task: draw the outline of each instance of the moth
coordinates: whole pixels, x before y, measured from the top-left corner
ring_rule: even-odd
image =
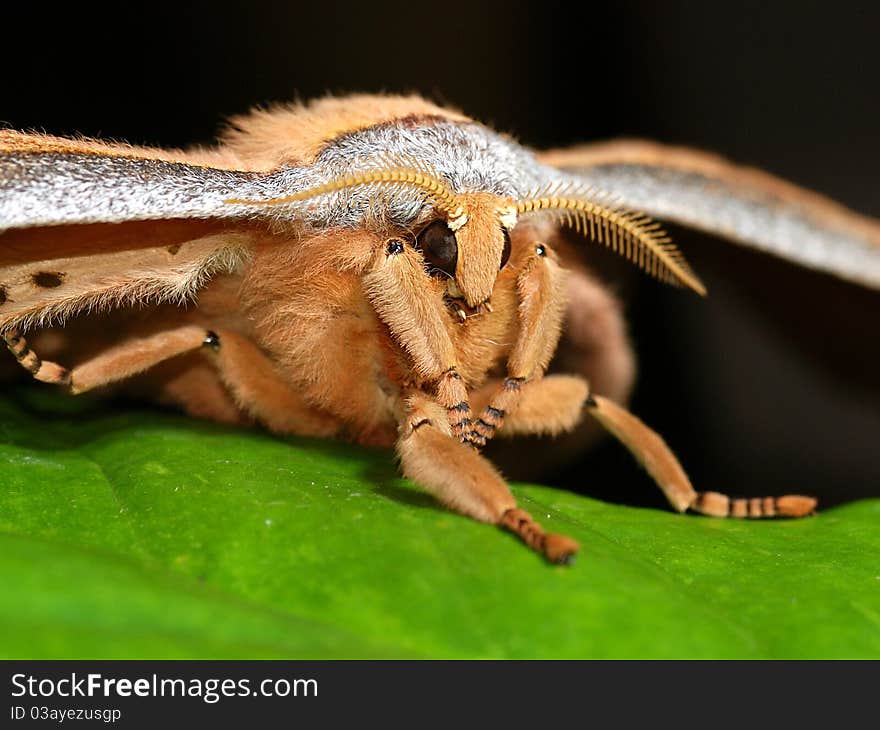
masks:
[[[499,472],[480,452],[494,436],[557,435],[593,418],[626,446],[653,477],[674,509],[724,517],[798,517],[812,513],[817,501],[800,495],[746,499],[696,490],[662,438],[624,408],[635,374],[620,304],[581,259],[584,246],[605,245],[661,280],[704,296],[706,288],[654,217],[688,226],[872,287],[880,287],[880,225],[813,193],[707,154],[642,142],[613,142],[537,153],[459,113],[416,97],[356,95],[259,110],[233,120],[214,147],[170,150],[0,130],[0,332],[13,357],[36,379],[75,393],[112,388],[176,406],[193,416],[234,424],[259,424],[275,433],[337,438],[395,449],[402,473],[455,512],[508,529],[552,562],[568,562],[579,548],[574,539],[547,531],[515,501]],[[564,349],[573,373],[546,374],[553,358]]]

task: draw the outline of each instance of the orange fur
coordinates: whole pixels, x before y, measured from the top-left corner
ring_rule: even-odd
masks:
[[[506,417],[514,413],[519,405],[522,387],[529,379],[542,376],[557,347],[565,308],[565,275],[556,262],[555,257],[545,244],[533,243],[517,277],[516,286],[518,297],[518,334],[510,352],[507,364],[508,375],[480,415],[473,427],[472,441],[478,446],[483,446],[503,424]]]
[[[516,505],[503,480],[494,468],[476,453],[453,437],[447,424],[445,411],[441,406],[422,395],[412,395],[408,402],[409,411],[397,447],[404,475],[426,488],[446,505],[483,522],[497,523],[503,513]]]
[[[557,368],[582,374],[589,379],[592,390],[619,403],[628,402],[636,377],[636,364],[633,349],[627,333],[622,305],[603,284],[581,267],[568,272],[566,297],[568,304],[564,326],[564,336],[554,360]],[[565,257],[565,265],[569,266],[571,258]]]
[[[76,367],[70,374],[70,391],[75,394],[82,393],[104,385],[134,376],[161,362],[202,347],[206,337],[204,329],[194,325],[185,325],[179,328],[164,331],[147,338],[134,338],[126,340],[102,353],[91,360]]]
[[[13,327],[22,329],[65,321],[82,311],[105,311],[129,304],[168,301],[183,303],[193,298],[197,290],[217,271],[232,268],[247,258],[253,233],[233,225],[219,226],[214,222],[194,221],[151,221],[109,225],[62,226],[40,229],[10,230],[0,234],[0,268],[5,301],[0,318],[0,330]],[[40,277],[52,278],[49,286],[40,283]]]
[[[506,415],[502,425],[498,427],[498,436],[511,437],[522,435],[542,435],[557,436],[575,429],[582,422],[583,404],[590,390],[587,382],[580,377],[569,375],[552,375],[523,384],[516,409]],[[498,381],[491,381],[471,395],[471,403],[475,410],[482,411],[497,394],[502,384]]]
[[[566,273],[559,267],[551,250],[545,244],[532,244],[534,250],[517,280],[517,289],[519,296],[519,316],[520,334],[509,358],[508,372],[511,377],[527,379],[546,370],[559,341],[566,304]]]
[[[339,420],[310,406],[302,395],[291,388],[272,361],[248,339],[231,330],[219,330],[219,346],[216,353],[206,352],[207,357],[213,360],[223,382],[232,394],[239,409],[277,433],[331,437],[337,435],[340,429]]]
[[[453,509],[481,521],[497,524],[517,534],[532,548],[542,553],[553,562],[567,562],[578,549],[578,544],[569,538],[559,535],[547,535],[530,515],[519,508],[500,475],[486,460],[454,438],[446,423],[442,407],[421,394],[413,394],[407,400],[408,416],[402,427],[397,446],[403,473],[417,483],[422,485],[442,502]]]
[[[33,152],[47,152],[108,155],[149,159],[160,159],[168,161],[184,161],[187,154],[180,150],[161,149],[135,146],[123,143],[112,143],[84,138],[73,139],[63,138],[46,134],[26,133],[5,129],[0,131],[0,152],[24,153]]]
[[[164,405],[182,409],[191,416],[231,425],[252,426],[254,421],[235,401],[227,385],[218,376],[217,367],[200,353],[192,353],[161,364],[141,376],[126,383],[125,391],[139,397],[150,398]]]
[[[413,363],[420,379],[434,381],[448,370],[457,366],[457,357],[448,332],[449,320],[442,301],[443,285],[429,277],[425,270],[420,254],[411,247],[405,247],[399,255],[388,255],[385,250],[378,250],[372,269],[364,278],[365,292],[380,318],[390,329]]]
[[[248,170],[271,170],[283,165],[311,164],[324,146],[334,138],[363,128],[407,118],[413,123],[434,117],[459,121],[468,121],[467,117],[455,111],[440,107],[416,96],[382,96],[360,94],[343,97],[330,96],[307,103],[273,105],[266,109],[256,109],[244,115],[233,117],[222,137],[221,150],[241,160]]]
[[[475,307],[491,298],[495,281],[498,275],[504,242],[502,227],[499,220],[499,214],[507,202],[497,196],[485,193],[469,193],[460,196],[467,216],[467,222],[458,233],[459,258],[456,273],[456,282],[469,306]]]
[[[282,376],[307,403],[337,418],[351,438],[372,443],[390,443],[393,439],[399,407],[393,395],[402,376],[396,366],[401,356],[394,352],[385,331],[365,296],[360,274],[381,239],[371,234],[339,232],[336,236],[324,234],[303,241],[301,247],[292,247],[284,239],[268,238],[263,241],[240,284],[236,303],[250,323],[249,337],[269,354]]]

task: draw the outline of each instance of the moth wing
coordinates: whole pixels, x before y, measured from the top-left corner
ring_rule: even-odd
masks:
[[[638,141],[616,141],[548,151],[538,154],[539,160],[614,196],[622,204],[660,219],[698,229],[789,260],[802,266],[820,270],[871,288],[880,289],[880,222],[854,212],[823,196],[800,188],[762,171],[735,165],[717,156],[697,151]]]
[[[195,155],[0,130],[0,330],[58,321],[82,309],[111,308],[134,302],[185,301],[214,274],[235,269],[246,257],[257,228],[248,224],[240,207],[225,203],[230,197],[249,195],[267,176],[204,164]]]

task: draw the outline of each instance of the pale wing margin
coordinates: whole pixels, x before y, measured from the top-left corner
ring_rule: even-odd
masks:
[[[543,152],[538,155],[541,162],[575,176],[598,189],[608,191],[628,207],[641,210],[652,216],[705,231],[871,288],[880,289],[880,221],[857,213],[821,195],[805,190],[762,171],[735,165],[717,156],[692,150],[639,141],[617,141]]]
[[[0,134],[0,229],[90,223],[113,223],[126,221],[174,218],[230,218],[243,215],[242,208],[224,203],[227,198],[254,193],[253,186],[261,177],[255,174],[190,163],[186,158],[179,160],[167,151],[74,140],[2,130]]]

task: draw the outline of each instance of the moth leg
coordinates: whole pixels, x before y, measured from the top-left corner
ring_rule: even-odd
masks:
[[[68,385],[70,380],[70,373],[68,369],[56,363],[42,360],[28,345],[23,335],[17,330],[10,330],[2,335],[5,344],[21,366],[30,373],[36,380],[52,384]]]
[[[575,541],[563,535],[549,534],[526,512],[518,507],[505,482],[489,462],[454,436],[443,406],[420,392],[408,397],[406,404],[407,415],[401,426],[397,447],[403,474],[435,496],[441,502],[455,511],[481,521],[501,526],[519,536],[527,545],[555,563],[568,563],[579,547]]]
[[[572,430],[582,422],[584,404],[589,392],[589,386],[586,380],[579,376],[563,374],[555,374],[526,382],[521,387],[515,411],[506,413],[502,426],[497,426],[493,433],[499,436],[538,435],[555,436]],[[471,394],[471,402],[475,410],[483,412],[489,402],[500,390],[503,394],[503,381],[493,380]]]
[[[224,384],[231,393],[238,407],[276,433],[282,433],[328,437],[338,433],[338,423],[330,417],[322,415],[309,405],[281,376],[268,356],[255,344],[246,338],[232,331],[218,330],[217,340],[210,357]]]
[[[197,349],[210,342],[211,334],[202,327],[186,325],[181,327],[155,334],[148,337],[131,339],[109,349],[72,369],[66,368],[56,363],[42,360],[28,346],[23,336],[15,330],[4,334],[4,341],[23,367],[33,374],[36,379],[44,382],[66,386],[72,394],[78,394],[131,377],[175,356]]]
[[[192,325],[185,325],[173,329],[160,332],[149,336],[129,339],[95,356],[70,370],[66,384],[72,394],[79,394],[137,375],[164,361],[211,344],[215,336],[203,327]]]
[[[507,368],[508,376],[482,411],[474,424],[470,441],[477,447],[482,447],[514,412],[521,401],[524,383],[542,377],[558,345],[567,301],[566,292],[566,272],[559,266],[555,254],[543,243],[534,243],[534,250],[525,263],[517,278],[519,333],[508,358]]]
[[[453,366],[441,375],[436,388],[437,402],[445,408],[447,420],[450,426],[452,435],[461,442],[473,445],[472,423],[472,413],[468,398],[467,390],[461,377]]]
[[[720,517],[756,518],[769,517],[803,517],[814,512],[818,500],[811,497],[798,495],[744,499],[732,499],[726,495],[714,492],[696,492],[689,479],[675,456],[662,438],[639,419],[611,401],[594,394],[586,399],[587,409],[593,417],[623,444],[644,467],[664,493],[671,505],[680,513],[689,509],[703,514]]]
[[[438,402],[446,409],[446,417],[454,437],[462,441],[470,441],[472,432],[472,421],[467,389],[460,374],[453,344],[446,327],[448,315],[440,299],[432,294],[433,283],[426,273],[419,253],[399,239],[389,239],[385,248],[377,253],[370,270],[363,278],[365,292],[377,314],[410,357],[419,376],[435,388]]]

